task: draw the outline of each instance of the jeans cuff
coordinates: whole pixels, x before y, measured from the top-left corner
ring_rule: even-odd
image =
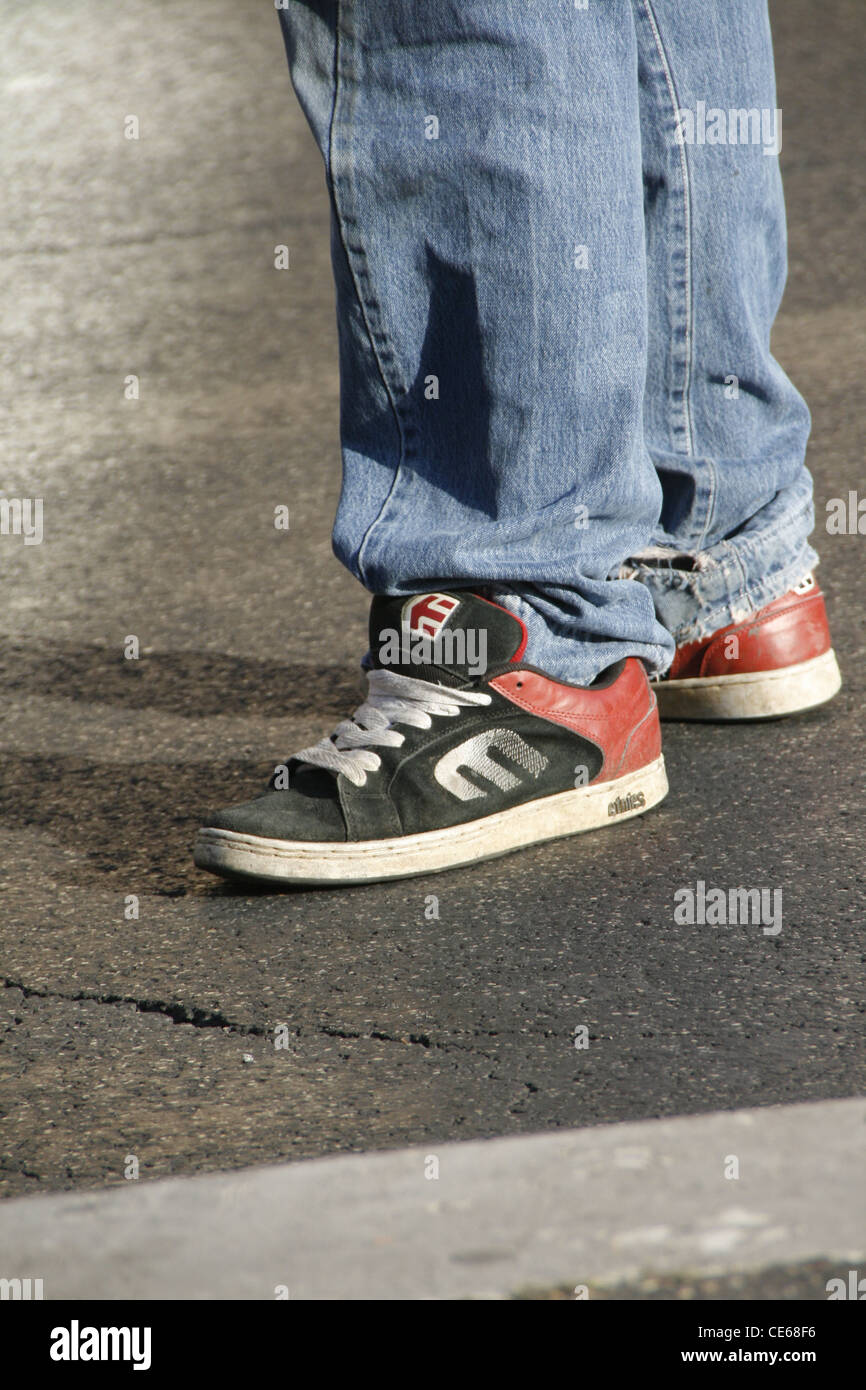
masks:
[[[673,636],[678,646],[704,638],[732,623],[740,622],[786,593],[802,580],[818,563],[818,554],[804,539],[793,551],[787,545],[769,556],[765,551],[759,562],[753,544],[735,539],[723,541],[703,552],[682,552],[662,547],[653,547],[630,559],[620,572],[621,576],[637,579],[651,591],[658,619]]]

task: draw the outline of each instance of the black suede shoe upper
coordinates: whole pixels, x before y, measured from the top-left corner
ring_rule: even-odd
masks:
[[[400,747],[373,747],[381,763],[358,787],[346,776],[289,759],[289,788],[279,789],[273,780],[265,795],[212,816],[205,824],[214,828],[273,839],[310,842],[359,841],[396,837],[465,823],[525,802],[587,784],[598,775],[604,760],[599,745],[559,723],[532,714],[501,694],[488,683],[498,672],[524,669],[525,632],[518,618],[468,591],[455,590],[403,598],[375,598],[370,612],[370,652],[373,668],[457,690],[482,691],[490,695],[490,704],[461,707],[457,715],[431,715],[431,728],[422,729],[394,720],[392,726],[405,736]]]

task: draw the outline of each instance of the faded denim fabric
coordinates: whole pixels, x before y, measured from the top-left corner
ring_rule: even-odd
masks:
[[[811,569],[812,487],[804,462],[810,416],[803,400],[770,353],[769,337],[786,275],[785,221],[778,158],[781,134],[766,6],[752,0],[500,0],[282,0],[279,13],[295,89],[323,157],[331,205],[340,358],[343,485],[334,531],[334,552],[372,593],[393,594],[469,586],[496,597],[529,624],[528,659],[560,678],[584,685],[619,658],[636,654],[655,672],[666,669],[678,640],[706,632],[779,596]]]

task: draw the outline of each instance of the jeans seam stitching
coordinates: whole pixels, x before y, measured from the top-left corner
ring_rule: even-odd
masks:
[[[691,414],[690,392],[692,371],[693,334],[692,278],[691,215],[690,183],[688,163],[684,144],[679,145],[683,185],[683,200],[685,271],[686,348],[683,390],[683,413],[687,437],[687,453],[690,458],[694,452],[693,425]],[[654,41],[664,73],[664,78],[675,116],[679,106],[675,83],[652,5],[651,0],[641,0],[652,31]]]

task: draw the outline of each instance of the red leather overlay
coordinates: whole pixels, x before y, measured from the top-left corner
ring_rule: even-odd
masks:
[[[596,781],[608,780],[638,769],[655,760],[661,753],[661,735],[655,696],[642,663],[636,658],[628,658],[620,675],[610,686],[595,690],[570,686],[526,669],[492,678],[489,684],[508,700],[534,715],[572,729],[597,745],[604,755],[604,763]]]
[[[800,663],[821,655],[832,647],[823,594],[817,586],[803,596],[791,591],[745,620],[729,625],[706,638],[680,646],[665,679],[684,679],[719,676],[775,670]]]

